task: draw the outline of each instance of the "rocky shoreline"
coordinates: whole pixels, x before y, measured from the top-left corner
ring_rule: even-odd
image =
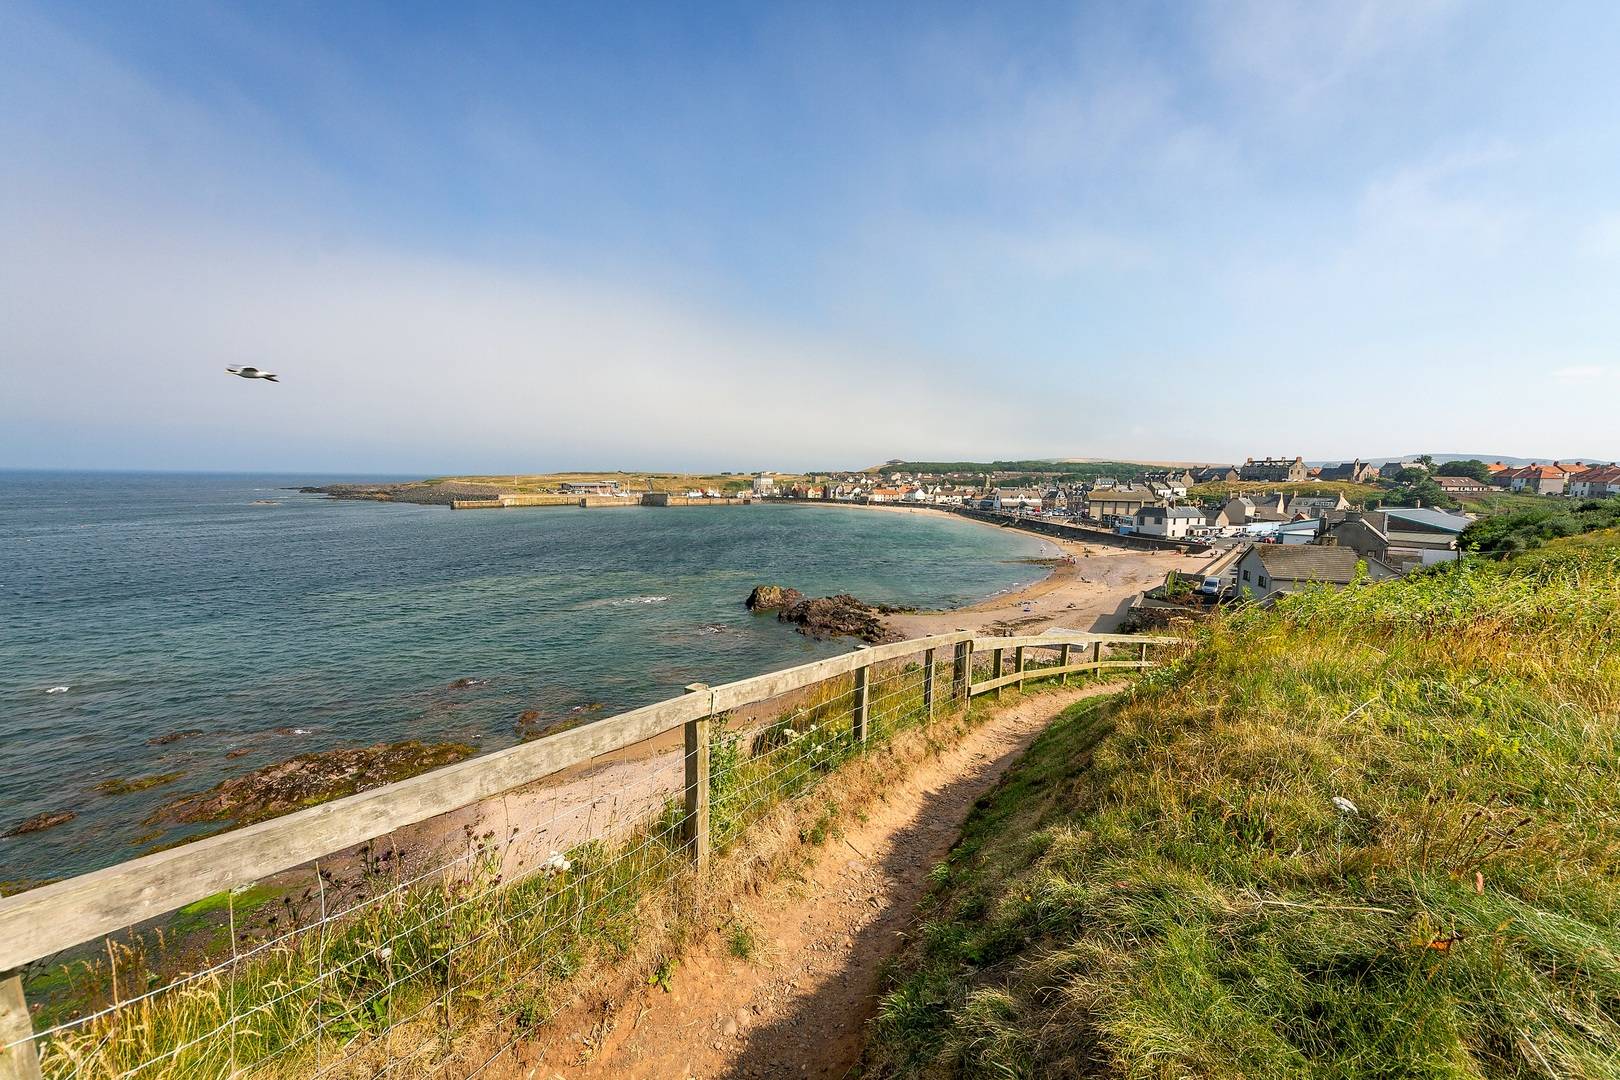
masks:
[[[476,748],[462,743],[427,744],[414,740],[356,748],[342,748],[306,753],[221,782],[207,791],[178,797],[157,809],[144,822],[152,826],[228,821],[241,826],[401,780],[473,756]]]
[[[902,635],[887,624],[884,617],[910,610],[881,604],[869,604],[849,594],[838,594],[829,597],[807,598],[797,589],[775,585],[762,585],[755,588],[744,603],[748,609],[757,612],[776,611],[778,620],[796,625],[798,632],[817,639],[844,636],[855,637],[868,643],[877,644],[900,640]]]
[[[341,483],[318,486],[306,486],[296,489],[303,494],[320,494],[332,499],[391,502],[447,506],[457,500],[474,500],[498,498],[505,490],[497,486],[463,482],[410,481],[406,482],[372,484],[354,483]]]

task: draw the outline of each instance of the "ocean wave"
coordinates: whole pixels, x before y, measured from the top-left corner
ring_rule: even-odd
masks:
[[[668,601],[671,597],[660,595],[647,595],[612,599],[607,601],[608,606],[618,607],[625,606],[660,604]]]

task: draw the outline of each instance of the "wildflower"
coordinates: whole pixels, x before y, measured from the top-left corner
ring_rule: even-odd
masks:
[[[391,947],[384,947],[378,951],[379,958],[386,961],[391,958],[392,952]]]
[[[1342,796],[1333,796],[1331,801],[1333,806],[1342,813],[1350,815],[1355,815],[1359,813],[1357,806],[1350,800]]]
[[[568,872],[571,868],[571,863],[563,854],[553,850],[548,858],[542,865],[542,869],[548,874],[554,875]]]

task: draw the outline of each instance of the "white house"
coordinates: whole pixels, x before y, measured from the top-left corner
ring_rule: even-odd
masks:
[[[1185,538],[1205,528],[1205,515],[1200,509],[1190,507],[1143,506],[1133,517],[1136,532],[1143,535],[1172,539]]]
[[[762,496],[775,494],[775,481],[772,475],[765,473],[759,473],[752,479],[752,490],[754,494]]]

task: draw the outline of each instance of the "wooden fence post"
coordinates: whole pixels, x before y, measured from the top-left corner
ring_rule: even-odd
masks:
[[[968,639],[958,643],[955,647],[953,662],[953,678],[952,693],[953,699],[962,705],[967,704],[970,694],[972,667],[972,640]]]
[[[993,650],[992,661],[992,679],[998,679],[1003,675],[1004,655],[1004,649],[998,647]],[[1002,688],[998,685],[994,691],[996,700],[1000,700],[1002,696]]]
[[[9,1050],[0,1050],[0,1080],[40,1080],[41,1074],[36,1045],[32,1039],[33,1029],[20,974],[0,981],[0,1048],[16,1042]]]
[[[1014,657],[1015,671],[1021,676],[1016,683],[1021,693],[1024,689],[1025,683],[1023,676],[1025,669],[1025,647],[1018,645],[1015,649],[1015,659]]]
[[[1094,641],[1092,651],[1092,662],[1095,670],[1100,676],[1100,665],[1102,661],[1102,645],[1101,641]]]
[[[683,840],[691,860],[701,874],[707,870],[710,845],[710,756],[709,733],[713,699],[711,695],[710,711],[701,718],[687,721],[684,728],[685,756],[685,814],[682,825]],[[711,693],[709,686],[703,683],[692,683],[685,688],[687,693]]]
[[[930,722],[934,719],[935,695],[935,668],[936,654],[935,649],[931,648],[924,651],[924,682],[923,686],[925,718]]]
[[[852,733],[854,741],[858,746],[866,742],[869,713],[869,680],[870,664],[864,664],[855,670],[853,713],[852,718]],[[867,650],[869,646],[863,644],[855,647],[857,651]]]
[[[1148,644],[1144,642],[1139,647],[1139,667],[1145,668],[1148,664]]]
[[[1066,668],[1070,665],[1072,644],[1068,643],[1064,643],[1060,649],[1060,653],[1059,664],[1060,668]],[[1060,685],[1068,685],[1069,681],[1069,674],[1065,670],[1060,677]]]

